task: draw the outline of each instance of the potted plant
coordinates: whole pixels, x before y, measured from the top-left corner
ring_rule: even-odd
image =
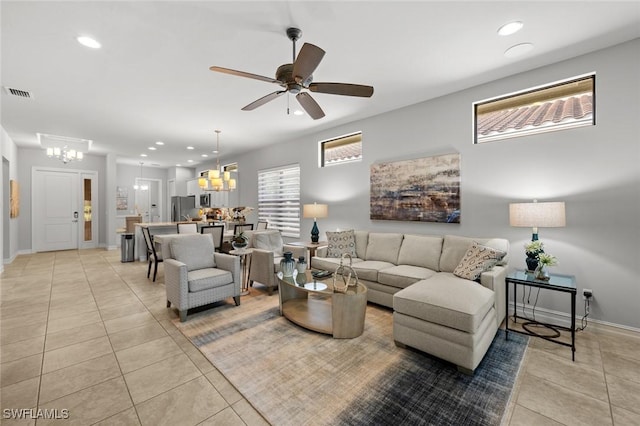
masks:
[[[240,232],[232,238],[232,246],[236,249],[245,248],[248,244],[248,239],[244,234],[244,232]]]
[[[544,253],[540,253],[538,256],[538,265],[535,271],[536,277],[537,279],[548,280],[549,278],[548,267],[557,265],[558,261],[556,257],[550,254]]]
[[[527,269],[530,271],[535,271],[538,265],[538,258],[539,254],[544,253],[544,245],[542,241],[536,240],[532,240],[524,245],[526,255],[526,259]]]

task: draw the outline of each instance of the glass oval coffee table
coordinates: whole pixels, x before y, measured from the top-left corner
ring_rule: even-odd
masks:
[[[335,338],[354,338],[359,336],[363,333],[366,310],[367,296],[367,288],[361,284],[349,287],[346,293],[337,293],[333,291],[333,276],[322,279],[314,279],[309,269],[292,277],[284,277],[278,272],[280,307],[280,313],[290,321],[300,326],[317,332],[331,335]]]

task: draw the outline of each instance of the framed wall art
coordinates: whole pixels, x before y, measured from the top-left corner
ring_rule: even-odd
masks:
[[[18,182],[12,179],[9,181],[10,185],[10,218],[15,218],[19,216],[20,202],[19,191],[19,187]]]
[[[375,220],[390,220],[451,223],[460,223],[460,154],[456,153],[394,162],[379,163],[371,165],[370,176],[370,219]]]

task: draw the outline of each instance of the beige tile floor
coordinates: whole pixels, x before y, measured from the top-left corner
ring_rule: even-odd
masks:
[[[120,263],[119,251],[85,250],[22,255],[5,267],[0,284],[0,409],[68,409],[70,418],[63,424],[138,425],[261,425],[267,423],[223,376],[174,326],[175,311],[166,309],[162,265],[156,284],[146,278],[146,263]],[[570,349],[532,338],[505,420],[509,425],[640,425],[640,337],[632,333],[619,333],[591,326],[578,334],[576,361],[571,363]],[[34,420],[1,420],[2,424],[35,424]],[[52,422],[38,419],[38,425]]]

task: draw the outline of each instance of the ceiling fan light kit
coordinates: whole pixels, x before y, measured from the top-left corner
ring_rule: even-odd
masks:
[[[308,92],[361,97],[371,97],[374,90],[372,86],[342,83],[313,82],[313,73],[326,53],[324,50],[310,43],[304,43],[296,59],[296,41],[302,36],[302,30],[291,27],[286,30],[287,37],[293,42],[293,56],[292,63],[280,65],[276,70],[275,79],[259,75],[216,66],[211,66],[210,70],[237,76],[259,80],[280,85],[284,89],[270,93],[243,107],[243,111],[251,111],[275,99],[288,92],[295,96],[301,106],[309,116],[316,120],[325,116],[324,111]]]

